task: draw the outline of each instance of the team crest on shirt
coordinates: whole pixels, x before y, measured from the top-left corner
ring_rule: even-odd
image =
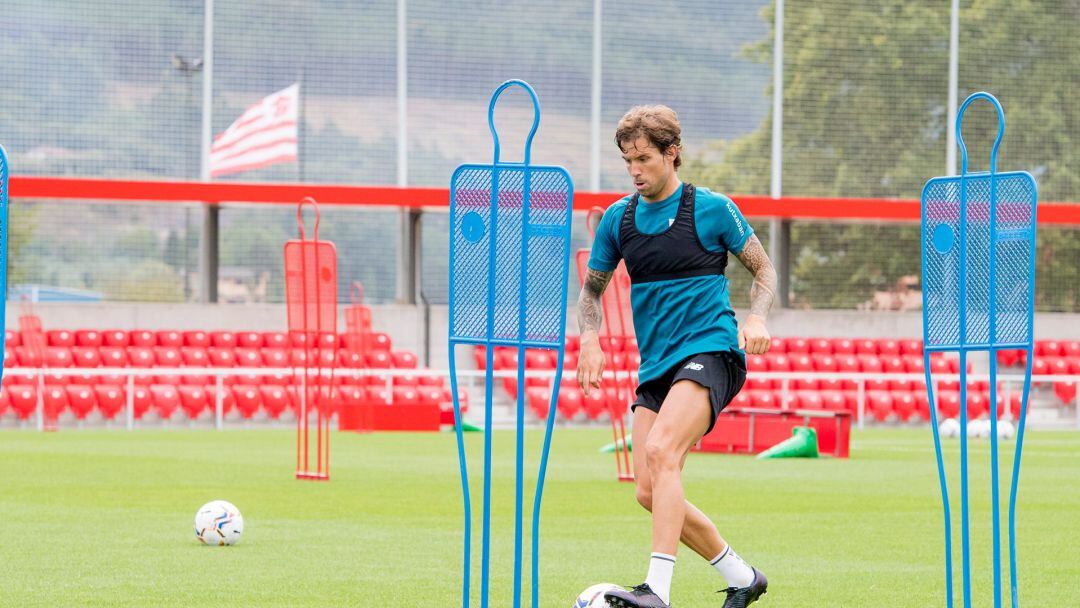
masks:
[[[701,371],[704,367],[702,364],[694,362],[689,362],[683,369],[689,369],[693,371]]]

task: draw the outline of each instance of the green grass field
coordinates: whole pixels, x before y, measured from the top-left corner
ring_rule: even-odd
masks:
[[[288,431],[124,431],[0,432],[0,606],[347,606],[460,607],[462,504],[453,434],[335,434],[331,483],[293,481],[294,435]],[[771,590],[758,605],[778,607],[902,607],[945,604],[941,508],[930,433],[927,429],[876,429],[854,434],[851,460],[758,461],[744,456],[694,454],[688,461],[685,478],[688,498],[713,517],[737,551],[768,574]],[[644,578],[649,548],[649,518],[634,502],[632,485],[615,482],[613,457],[596,452],[610,437],[610,431],[558,429],[554,440],[542,518],[541,606],[566,608],[581,589],[598,581],[634,585]],[[1025,449],[1019,516],[1021,595],[1025,606],[1060,607],[1080,605],[1080,514],[1080,433],[1029,433]],[[509,607],[512,556],[512,433],[495,433],[497,517],[493,608]],[[988,447],[984,441],[975,448],[973,486],[978,605],[990,605]],[[246,524],[243,540],[233,548],[204,547],[193,538],[192,519],[200,504],[221,497],[241,508]],[[680,608],[720,607],[722,579],[702,560],[683,547],[675,573],[672,602]],[[469,435],[471,456],[479,456],[482,435]],[[1011,442],[1002,463],[1005,503]],[[529,432],[529,451],[537,452],[542,434]],[[954,440],[949,448],[953,463],[959,450]]]

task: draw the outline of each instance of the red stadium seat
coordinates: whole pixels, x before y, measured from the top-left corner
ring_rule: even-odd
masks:
[[[236,357],[235,352],[232,348],[220,347],[209,347],[206,352],[210,366],[227,368],[236,366]]]
[[[12,367],[16,367],[18,364],[17,356],[15,352],[15,347],[5,346],[4,351],[4,358],[3,367],[8,368]]]
[[[147,368],[154,367],[156,362],[153,350],[149,347],[135,346],[127,347],[127,353],[129,365],[133,367]]]
[[[809,354],[809,343],[807,339],[803,338],[787,338],[785,342],[786,346],[786,353],[790,355]]]
[[[261,394],[263,408],[271,418],[278,419],[291,405],[289,394],[284,386],[263,385],[258,388]]]
[[[204,385],[193,385],[186,384],[178,386],[178,391],[180,403],[180,407],[188,418],[193,420],[198,418],[202,413],[210,408],[207,390]]]
[[[1032,375],[1036,376],[1047,375],[1051,373],[1049,364],[1045,358],[1035,358],[1032,362]]]
[[[180,350],[181,359],[184,366],[195,367],[206,367],[210,366],[210,361],[206,349],[203,347],[183,346]]]
[[[75,338],[73,333],[67,330],[50,330],[46,332],[47,342],[48,346],[57,347],[70,347],[75,346]]]
[[[886,421],[895,415],[893,398],[890,393],[883,391],[872,390],[866,392],[867,402],[867,408],[871,416],[878,421]]]
[[[252,368],[263,367],[263,360],[259,349],[254,348],[238,347],[234,352],[235,354],[237,367]]]
[[[366,354],[367,367],[375,369],[390,369],[392,366],[392,359],[388,351],[373,351]]]
[[[565,386],[560,389],[557,405],[558,412],[566,419],[573,419],[583,408],[584,397],[579,388]]]
[[[5,347],[12,347],[19,346],[21,342],[21,335],[17,332],[11,329],[5,329]]]
[[[866,373],[883,373],[883,365],[881,361],[877,356],[864,354],[860,355],[857,355],[861,372]]]
[[[833,355],[838,357],[841,355],[855,355],[856,349],[854,340],[847,338],[835,338],[831,340],[833,351],[832,350]]]
[[[580,349],[580,335],[567,335],[565,339],[566,350],[579,351]]]
[[[1075,403],[1078,391],[1076,382],[1058,382],[1053,385],[1053,392],[1061,402],[1064,405],[1070,405]]]
[[[261,361],[264,366],[274,368],[286,368],[290,366],[290,352],[283,348],[271,347],[265,347],[261,349]]]
[[[848,410],[847,398],[842,391],[829,390],[821,392],[822,404],[822,408],[828,411],[840,412]]]
[[[1063,341],[1061,344],[1061,355],[1073,361],[1080,361],[1080,341]]]
[[[132,347],[146,347],[151,348],[156,345],[156,335],[151,330],[130,330],[128,334],[129,345]]]
[[[104,419],[111,420],[126,407],[126,401],[124,391],[120,386],[99,384],[92,387],[96,398],[96,402],[98,410]]]
[[[901,347],[899,341],[892,339],[881,339],[877,341],[878,345],[878,353],[883,357],[893,357],[901,355]]]
[[[906,373],[906,366],[904,360],[898,355],[883,356],[880,359],[882,363],[883,371],[886,373],[893,374]]]
[[[249,419],[253,417],[261,405],[261,396],[258,387],[250,385],[236,385],[233,389],[236,407],[244,419]]]
[[[209,346],[220,348],[233,349],[237,347],[237,337],[235,333],[227,331],[214,331],[209,333],[210,342]]]
[[[152,384],[156,384],[178,386],[185,382],[182,376],[171,374],[160,374],[154,376]],[[200,383],[205,384],[205,380]]]
[[[821,355],[812,357],[812,364],[815,371],[822,372],[835,372],[839,371],[839,364],[836,358],[830,355]]]
[[[937,402],[938,410],[940,414],[940,418],[956,418],[959,416],[961,404],[960,399],[960,395],[958,391],[939,391],[935,396]]]
[[[150,392],[154,402],[154,408],[161,418],[167,420],[172,418],[176,411],[180,406],[180,395],[177,387],[171,384],[154,384],[150,386]]]
[[[369,345],[372,350],[389,352],[393,346],[389,336],[387,334],[379,332],[373,332],[370,336],[370,343]]]
[[[748,392],[750,396],[753,407],[766,408],[775,408],[779,406],[780,402],[779,400],[773,392],[764,390],[754,390]]]
[[[19,419],[25,420],[31,417],[37,410],[37,389],[35,385],[25,384],[14,384],[5,388],[9,395],[11,408]]]
[[[898,417],[901,421],[907,421],[917,414],[917,403],[911,392],[905,391],[897,391],[892,393],[894,409]]]
[[[148,387],[136,384],[132,394],[133,400],[133,411],[135,419],[141,419],[151,408],[153,401],[150,391]],[[127,391],[125,387],[125,397]]]
[[[102,340],[102,346],[107,347],[125,348],[131,345],[128,332],[121,330],[109,330],[101,332]]]
[[[71,349],[72,358],[75,366],[85,368],[93,368],[102,366],[102,358],[98,349],[91,347],[84,347],[76,346]]]
[[[210,336],[207,332],[199,330],[192,331],[186,331],[182,332],[182,345],[186,347],[195,347],[203,349],[211,346],[211,341]]]
[[[15,347],[16,360],[21,367],[41,367],[44,362],[44,351],[36,348],[32,348],[24,346]]]
[[[904,371],[907,373],[924,373],[925,369],[925,363],[923,355],[913,355],[909,354],[902,356]]]
[[[856,355],[871,355],[875,356],[879,353],[877,340],[863,338],[865,339],[860,339],[854,340],[855,346],[855,351]]]
[[[179,332],[174,330],[160,330],[156,332],[156,345],[160,347],[171,347],[178,348],[184,345],[183,335]]]
[[[576,352],[564,351],[563,366],[564,370],[576,370],[579,360],[579,354]]]
[[[391,352],[394,368],[403,369],[416,369],[418,364],[417,358],[415,354],[409,351],[400,350]]]
[[[542,420],[546,420],[550,402],[550,391],[541,387],[531,387],[526,390],[526,397],[529,410],[535,415]]]
[[[629,362],[625,353],[621,352],[612,352],[608,357],[608,364],[607,369],[614,371],[627,371]]]
[[[921,358],[923,355],[923,342],[918,339],[905,339],[899,341],[900,353],[903,356],[916,356]]]
[[[222,416],[226,415],[234,409],[236,405],[234,393],[230,387],[224,386],[219,389],[216,385],[210,385],[206,387],[207,403],[212,414],[216,415],[217,402],[220,396],[222,403]]]
[[[45,410],[47,419],[61,414],[69,407],[69,403],[67,395],[66,386],[54,385],[46,385],[43,393],[43,406]]]
[[[278,348],[282,349],[295,348],[302,348],[308,345],[303,337],[307,335],[304,332],[291,332],[287,334],[283,332],[268,331],[262,333],[262,342],[260,346],[266,348]],[[295,333],[296,337],[292,336]]]
[[[814,338],[809,340],[809,353],[813,355],[831,355],[834,353],[832,340],[825,338]]]
[[[235,335],[236,343],[235,348],[260,348],[264,346],[263,341],[263,336],[261,333],[252,331],[245,331],[243,332],[237,332]]]
[[[587,418],[591,420],[598,420],[608,409],[608,393],[604,390],[597,390],[593,389],[587,394],[583,394],[583,406]]]
[[[1035,344],[1035,355],[1038,357],[1058,357],[1063,353],[1062,343],[1056,340],[1038,340]]]
[[[817,391],[811,391],[803,390],[794,392],[797,398],[797,407],[800,409],[821,410],[825,409],[822,394]]]
[[[343,349],[338,351],[338,366],[342,368],[351,369],[359,369],[364,367],[365,361],[363,356],[356,352]]]
[[[45,349],[44,363],[47,367],[56,368],[65,368],[74,366],[74,361],[72,353],[69,347],[63,346],[50,346]]]
[[[753,403],[751,395],[748,390],[744,389],[734,397],[728,407],[734,409],[752,407],[752,403]]]
[[[100,347],[105,342],[101,331],[95,330],[78,330],[74,332],[75,346],[82,347]]]
[[[786,353],[786,342],[783,338],[775,337],[770,338],[770,344],[769,353],[782,354]]]
[[[394,386],[392,393],[393,405],[419,405],[420,401],[419,391],[414,387],[410,386]]]
[[[154,355],[158,366],[165,367],[180,367],[183,361],[179,347],[173,346],[160,346],[154,348]]]
[[[104,346],[99,349],[103,367],[127,367],[128,363],[128,356],[125,348]]]

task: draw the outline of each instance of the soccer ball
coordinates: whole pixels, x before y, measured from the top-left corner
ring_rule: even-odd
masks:
[[[999,439],[1012,439],[1014,435],[1015,431],[1013,424],[1007,420],[998,420],[997,432]]]
[[[941,437],[948,438],[955,438],[959,436],[960,430],[959,422],[954,418],[947,418],[940,424],[939,431]]]
[[[608,604],[604,598],[604,593],[608,591],[622,589],[617,585],[609,583],[600,583],[589,587],[580,594],[572,605],[572,608],[608,608]]]
[[[217,546],[232,545],[239,541],[242,533],[244,524],[242,515],[236,506],[226,501],[216,500],[203,505],[196,513],[194,521],[194,530],[197,539],[204,544]]]

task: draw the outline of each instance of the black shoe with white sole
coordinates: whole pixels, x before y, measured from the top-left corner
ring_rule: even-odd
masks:
[[[752,567],[754,578],[749,586],[741,588],[730,587],[720,592],[728,594],[722,608],[745,608],[757,600],[766,593],[768,582],[764,574]]]
[[[671,608],[670,604],[664,603],[653,591],[648,584],[644,583],[629,590],[620,590],[608,591],[603,595],[609,607],[616,608]]]

